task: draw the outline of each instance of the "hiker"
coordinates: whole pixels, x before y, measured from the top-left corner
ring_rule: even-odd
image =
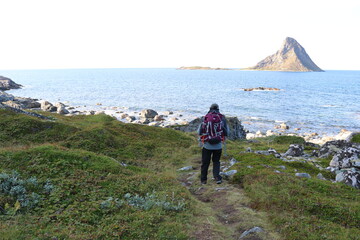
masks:
[[[220,156],[221,158],[223,144],[225,144],[225,137],[228,135],[229,131],[225,117],[225,116],[220,113],[218,104],[215,103],[210,106],[209,112],[204,116],[204,120],[200,125],[198,129],[198,133],[200,137],[202,144],[202,154],[201,177],[201,183],[206,185],[207,181],[208,167],[209,169],[210,161],[212,158],[213,166],[213,176],[217,184],[222,184],[222,178],[219,173],[220,173]]]

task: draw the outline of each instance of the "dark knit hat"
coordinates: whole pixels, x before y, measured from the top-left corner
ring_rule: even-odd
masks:
[[[210,106],[210,110],[219,110],[219,108],[218,104],[214,103]]]

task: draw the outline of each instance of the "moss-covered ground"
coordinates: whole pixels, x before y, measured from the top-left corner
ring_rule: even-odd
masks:
[[[190,190],[180,184],[178,168],[194,163],[194,159],[199,159],[200,153],[195,136],[174,130],[122,123],[111,117],[105,115],[68,117],[46,113],[53,121],[44,120],[0,110],[0,174],[9,174],[16,170],[21,179],[36,178],[40,185],[50,181],[54,189],[50,192],[37,192],[41,198],[34,208],[25,207],[24,201],[18,198],[15,193],[0,192],[0,239],[207,239],[205,233],[212,228],[221,231],[222,227],[216,224],[228,224],[222,217],[232,211],[231,220],[242,222],[241,226],[251,227],[245,222],[250,218],[252,224],[274,230],[284,239],[357,239],[360,234],[360,195],[358,190],[339,183],[316,179],[316,175],[321,172],[326,178],[334,177],[329,172],[321,171],[312,164],[303,161],[285,162],[275,157],[243,152],[249,147],[253,150],[266,150],[270,147],[284,153],[291,143],[304,143],[303,139],[295,137],[276,137],[245,141],[229,142],[227,147],[228,157],[224,159],[236,158],[239,162],[233,166],[238,172],[230,182],[225,181],[222,186],[228,186],[227,194],[222,194],[210,185],[203,196],[210,198],[214,196],[225,201],[212,201],[212,206],[222,210],[221,214],[196,197],[191,189],[199,187],[197,172],[194,177],[194,185]],[[236,240],[244,229],[234,229],[228,234],[220,234],[208,235],[209,239],[215,239],[219,236],[233,236]],[[307,172],[313,177],[309,179],[295,177],[295,172]],[[322,159],[318,164],[326,166],[331,159]],[[262,213],[261,221],[257,222],[256,211]],[[208,222],[208,230],[200,222]],[[230,190],[236,188],[240,190],[231,194]],[[249,210],[240,207],[245,203]],[[240,227],[234,223],[230,226]],[[305,151],[313,151],[310,147]],[[252,216],[246,214],[253,211]]]

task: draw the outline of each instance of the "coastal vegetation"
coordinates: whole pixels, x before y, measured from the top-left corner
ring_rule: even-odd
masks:
[[[199,163],[200,151],[194,134],[177,131],[170,128],[159,128],[119,122],[114,118],[103,114],[92,116],[79,115],[70,117],[44,112],[51,120],[45,120],[0,109],[0,236],[4,239],[202,239],[194,233],[206,227],[201,222],[212,222],[211,228],[216,230],[216,236],[227,236],[226,231],[232,227],[238,238],[245,229],[219,220],[219,213],[207,205],[219,198],[223,205],[233,201],[215,190],[203,201],[199,200],[191,189],[200,189],[197,172],[190,190],[179,183],[181,174],[177,169],[190,164]],[[298,161],[285,162],[271,155],[265,156],[254,152],[273,148],[280,152],[285,152],[291,144],[306,144],[302,137],[275,136],[249,141],[229,141],[227,152],[228,156],[223,158],[225,163],[233,158],[238,161],[229,169],[238,170],[236,174],[221,186],[231,189],[241,189],[249,200],[246,206],[264,214],[265,218],[261,221],[252,220],[251,224],[262,227],[268,232],[268,227],[274,229],[280,235],[269,239],[356,239],[360,233],[360,203],[359,190],[340,183],[317,179],[316,174],[321,173],[328,179],[335,178],[332,174],[306,162]],[[245,223],[253,218],[244,214],[236,216],[238,221]],[[305,172],[311,175],[311,179],[295,177],[295,172]],[[328,166],[331,159],[319,159],[319,165]],[[311,152],[314,146],[306,146],[305,151]],[[207,189],[218,187],[209,183]],[[354,136],[353,141],[358,141],[358,136]],[[249,147],[254,151],[245,152]],[[206,221],[202,218],[207,213]]]

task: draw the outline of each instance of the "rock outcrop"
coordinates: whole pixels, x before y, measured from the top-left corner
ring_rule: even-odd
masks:
[[[227,139],[231,140],[242,139],[246,139],[246,133],[243,126],[242,125],[240,120],[236,117],[226,117],[227,123],[230,131],[228,136]],[[174,129],[180,130],[186,132],[192,132],[196,131],[203,120],[202,116],[201,118],[197,118],[192,121],[187,125],[176,128]]]
[[[255,70],[260,70],[281,71],[309,72],[315,71],[313,72],[322,72],[323,70],[318,67],[311,59],[302,46],[293,38],[287,37],[284,42],[280,50],[274,54],[265,58],[265,59],[260,62],[255,66],[248,69]]]
[[[18,89],[22,87],[22,85],[16,83],[9,78],[8,78],[1,76],[0,77],[0,90],[4,91],[7,90],[14,89]]]

